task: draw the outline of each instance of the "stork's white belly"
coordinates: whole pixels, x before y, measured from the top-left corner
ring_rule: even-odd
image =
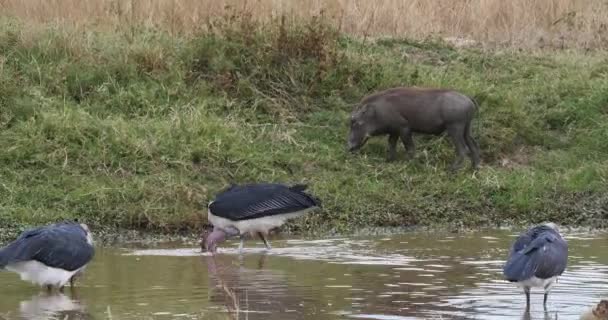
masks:
[[[30,260],[30,261],[14,263],[6,266],[7,270],[18,273],[22,280],[31,282],[38,285],[43,286],[50,285],[60,287],[65,285],[73,275],[82,270],[84,267],[73,271],[69,271],[58,268],[49,267],[35,260]]]
[[[209,209],[208,214],[208,219],[215,227],[222,228],[234,227],[238,229],[241,234],[261,232],[265,233],[284,224],[287,220],[298,217],[306,213],[315,209],[317,207],[314,207],[291,213],[263,217],[259,218],[236,221],[232,221],[228,219],[214,215]]]
[[[523,287],[535,288],[534,287],[546,288],[545,292],[546,291],[549,291],[553,286],[557,280],[557,276],[545,279],[535,277],[522,281],[518,282],[518,286]]]

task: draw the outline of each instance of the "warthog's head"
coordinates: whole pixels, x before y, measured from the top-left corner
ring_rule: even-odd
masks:
[[[367,141],[373,132],[375,119],[375,112],[373,107],[367,104],[366,104],[356,109],[351,113],[350,120],[350,131],[348,139],[348,148],[349,152],[353,152],[361,148]]]

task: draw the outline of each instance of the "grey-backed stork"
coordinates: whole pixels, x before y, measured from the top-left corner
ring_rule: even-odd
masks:
[[[534,287],[539,287],[544,289],[544,297],[543,304],[546,308],[547,297],[550,290],[557,281],[557,279],[566,269],[568,257],[568,246],[566,241],[562,237],[557,227],[554,223],[545,223],[531,228],[522,234],[516,239],[511,248],[508,259],[503,269],[503,274],[508,281],[517,283],[518,286],[523,288],[526,298],[526,309],[529,310],[530,304],[530,289]]]
[[[269,231],[284,224],[287,220],[298,217],[315,209],[321,207],[320,200],[305,192],[307,185],[299,184],[291,186],[277,183],[258,183],[255,184],[232,185],[217,195],[208,205],[208,221],[213,224],[214,228],[210,234],[204,234],[202,241],[206,249],[212,253],[216,251],[217,244],[225,240],[227,236],[239,236],[241,241],[238,252],[242,252],[245,235],[249,234],[260,237],[268,250],[272,248],[266,237]]]
[[[92,259],[94,255],[94,249],[92,235],[86,225],[72,222],[60,222],[54,224],[30,229],[25,231],[15,240],[0,250],[0,269],[5,269],[20,274],[22,280],[46,287],[50,290],[55,287],[62,291],[68,281],[73,289],[74,277],[81,272]]]

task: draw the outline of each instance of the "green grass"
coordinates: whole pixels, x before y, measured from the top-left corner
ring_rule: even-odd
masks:
[[[456,225],[469,227],[507,223],[531,223],[549,219],[565,224],[603,226],[608,212],[608,62],[604,52],[519,52],[454,48],[438,40],[420,41],[390,39],[362,42],[337,33],[318,21],[305,26],[255,25],[245,19],[226,20],[216,26],[217,33],[190,37],[172,36],[160,30],[137,28],[113,31],[71,30],[49,26],[41,30],[6,18],[0,24],[0,225],[6,228],[77,218],[96,227],[144,229],[171,232],[196,229],[206,222],[206,211],[202,205],[230,182],[274,181],[279,182],[308,182],[312,191],[323,200],[324,209],[289,225],[294,230],[346,231],[368,226]],[[447,169],[455,154],[446,138],[415,136],[418,150],[415,160],[406,163],[401,144],[397,163],[385,163],[386,139],[372,139],[358,155],[345,152],[348,114],[354,104],[366,94],[397,85],[451,87],[475,98],[481,107],[474,123],[474,131],[482,150],[483,167],[475,174],[465,170],[451,176]]]

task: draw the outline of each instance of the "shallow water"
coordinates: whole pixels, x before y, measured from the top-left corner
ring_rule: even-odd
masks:
[[[215,259],[200,252],[200,248],[184,247],[168,244],[152,248],[100,248],[74,293],[67,289],[65,295],[47,294],[9,272],[0,272],[0,319],[377,319],[384,320],[429,319],[575,319],[608,295],[608,233],[564,233],[570,248],[569,267],[550,294],[547,311],[542,309],[542,292],[533,291],[530,315],[524,313],[525,296],[518,288],[502,280],[501,269],[510,244],[517,233],[497,230],[462,234],[438,233],[410,233],[398,236],[343,238],[313,240],[276,238],[272,240],[273,249],[266,253],[260,241],[248,240],[243,256],[237,254],[238,241],[225,242]]]

